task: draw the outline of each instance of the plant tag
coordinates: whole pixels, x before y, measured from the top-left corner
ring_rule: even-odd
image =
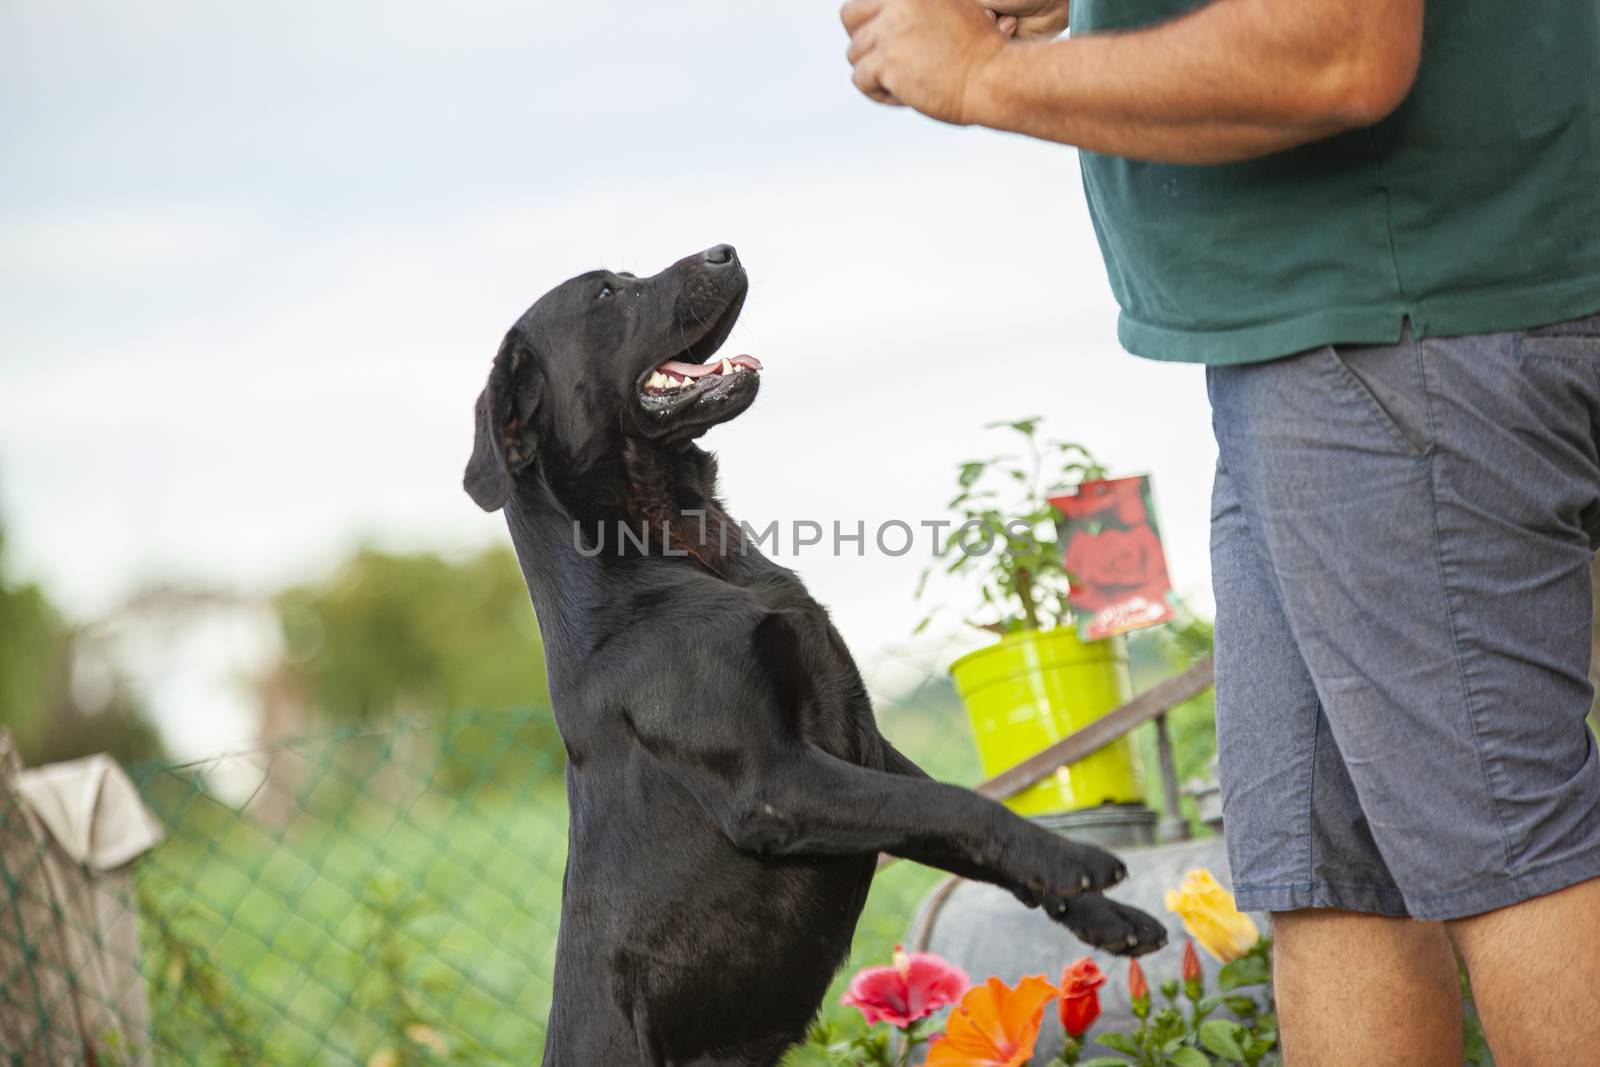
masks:
[[[1154,510],[1149,476],[1081,482],[1074,493],[1049,499],[1058,512],[1059,539],[1064,548],[1064,565],[1071,581],[1069,600],[1082,640],[1093,641],[1164,623],[1173,617],[1170,579]]]

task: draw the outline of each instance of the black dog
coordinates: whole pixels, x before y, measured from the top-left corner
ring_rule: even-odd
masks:
[[[774,1064],[804,1034],[849,946],[881,851],[1004,887],[1100,948],[1134,955],[1163,945],[1166,933],[1153,919],[1098,894],[1125,874],[1114,855],[1057,837],[967,790],[931,781],[879,734],[859,672],[828,617],[793,574],[762,557],[716,500],[714,458],[693,443],[700,434],[748,409],[758,392],[759,363],[747,357],[710,363],[739,315],[749,283],[732,247],[719,246],[647,279],[599,270],[571,279],[538,301],[507,334],[477,405],[476,439],[464,486],[485,510],[504,509],[543,635],[556,718],[566,749],[571,834],[545,1063],[565,1067]]]

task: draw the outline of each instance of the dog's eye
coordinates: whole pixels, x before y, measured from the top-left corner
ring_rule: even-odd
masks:
[[[597,300],[607,299],[615,295],[615,292],[610,285],[602,285],[595,298]]]

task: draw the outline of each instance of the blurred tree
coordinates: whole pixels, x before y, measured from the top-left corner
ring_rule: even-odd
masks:
[[[32,737],[38,730],[48,708],[58,671],[60,620],[39,587],[30,583],[13,583],[8,574],[4,528],[0,525],[0,726],[8,727],[20,740]]]
[[[327,580],[285,590],[275,600],[289,661],[299,672],[308,700],[316,711],[333,718],[362,720],[397,714],[440,713],[457,710],[494,711],[548,703],[543,655],[536,622],[514,555],[508,548],[496,547],[455,561],[435,553],[397,554],[361,548]]]
[[[143,715],[125,680],[108,661],[92,654],[80,630],[66,623],[38,585],[12,580],[5,559],[4,529],[0,526],[0,726],[10,729],[25,763],[34,766],[106,751],[125,763],[147,760],[159,752],[159,736]],[[91,674],[95,685],[75,686],[75,677]]]

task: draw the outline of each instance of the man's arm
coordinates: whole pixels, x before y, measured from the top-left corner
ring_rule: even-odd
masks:
[[[943,121],[992,127],[1114,155],[1171,163],[1221,163],[1260,156],[1378,121],[1400,104],[1414,81],[1421,48],[1424,0],[1217,0],[1171,21],[1142,30],[1094,34],[1046,43],[1010,43],[972,0],[850,0],[841,12],[852,39],[850,55],[857,87],[880,102],[905,104]]]

